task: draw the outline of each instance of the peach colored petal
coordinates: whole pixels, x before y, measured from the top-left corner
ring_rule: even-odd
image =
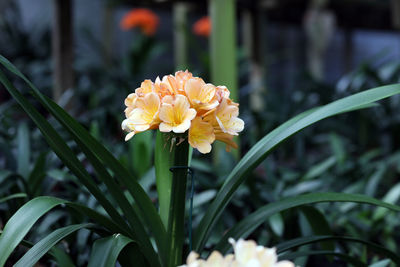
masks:
[[[122,126],[123,130],[130,132],[126,138],[130,138],[136,133],[144,131],[154,127],[154,126],[159,124],[159,120],[158,116],[160,105],[160,100],[157,94],[151,92],[142,97],[137,97],[135,104],[135,108],[130,111],[127,119],[123,121]]]
[[[166,131],[172,129],[173,132],[180,133],[185,132],[190,126],[190,122],[196,115],[196,111],[190,107],[190,105],[186,97],[182,95],[176,95],[175,97],[167,96],[163,98],[163,102],[160,109],[159,117],[163,123],[161,127],[162,127],[162,131]],[[165,124],[169,125],[168,128]]]
[[[193,107],[198,111],[203,110],[210,110],[218,106],[219,102],[215,96],[216,91],[216,87],[211,84],[207,84],[200,78],[191,78],[186,82],[185,87],[185,93]]]
[[[204,154],[210,152],[212,147],[211,146],[215,139],[214,130],[212,126],[208,123],[203,121],[200,117],[196,117],[196,118],[192,120],[190,129],[189,130],[189,142],[192,147],[197,149],[200,152]]]

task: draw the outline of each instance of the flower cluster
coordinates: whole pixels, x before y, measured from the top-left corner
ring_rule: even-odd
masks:
[[[148,9],[144,8],[136,8],[138,9],[133,9],[124,16],[121,21],[120,25],[122,29],[127,30],[138,27],[142,32],[148,36],[153,36],[156,31],[159,23],[159,19],[157,15],[152,11]]]
[[[276,248],[266,248],[262,246],[258,246],[254,241],[247,241],[240,239],[237,243],[232,239],[228,240],[233,246],[234,254],[229,254],[224,257],[217,251],[212,252],[212,253],[207,260],[198,259],[199,255],[193,251],[188,256],[186,265],[182,265],[181,267],[246,267],[250,266],[263,267],[294,267],[293,263],[289,261],[283,261],[277,262]]]
[[[134,93],[129,94],[125,100],[126,109],[125,110],[126,119],[122,123],[122,129],[128,132],[125,139],[128,140],[137,133],[152,129],[158,129],[162,132],[184,133],[188,130],[188,140],[190,145],[198,150],[202,153],[209,153],[211,150],[211,145],[215,140],[219,140],[227,144],[227,150],[231,147],[236,148],[237,146],[232,138],[244,129],[244,121],[237,117],[239,113],[238,104],[229,99],[230,91],[224,86],[215,86],[209,83],[205,83],[200,77],[193,77],[191,73],[187,71],[179,71],[172,75],[166,75],[161,80],[158,76],[154,83],[150,80],[143,81],[140,87],[136,89]]]

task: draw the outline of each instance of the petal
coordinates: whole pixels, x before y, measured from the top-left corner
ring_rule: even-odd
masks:
[[[187,264],[189,264],[194,263],[198,258],[199,256],[200,255],[195,252],[194,251],[190,252],[190,253],[187,259]]]
[[[197,117],[193,120],[192,121],[191,126],[189,130],[189,142],[192,147],[200,151],[198,152],[204,153],[202,154],[209,153],[211,150],[211,145],[214,141],[215,139],[214,130],[212,126],[208,123],[204,121],[199,117]]]
[[[146,113],[143,109],[137,108],[133,110],[132,110],[130,114],[129,118],[128,118],[131,123],[136,125],[137,124],[144,124],[149,123],[150,117],[149,119]]]
[[[169,124],[165,123],[162,122],[161,124],[160,122],[159,129],[162,132],[171,132],[173,127]]]
[[[135,132],[133,131],[129,133],[125,136],[125,141],[127,141],[131,139],[135,134]]]
[[[207,84],[203,85],[199,93],[198,99],[203,103],[207,103],[211,101],[214,97],[215,96],[216,88],[214,85],[210,84]]]
[[[159,119],[160,117],[161,121],[169,123],[173,123],[174,121],[174,109],[172,105],[167,103],[163,103],[161,106],[159,114]]]
[[[184,121],[180,124],[174,127],[173,128],[173,132],[178,133],[183,133],[190,128],[191,123],[190,120],[186,120]]]
[[[150,126],[149,124],[142,124],[138,125],[134,125],[136,126],[134,127],[136,132],[142,132],[147,130],[151,127]]]
[[[187,98],[188,97],[186,97],[182,95],[176,95],[175,101],[174,102],[174,106],[175,112],[181,116],[182,119],[184,116],[184,115],[190,107],[190,104]]]
[[[200,100],[199,97],[202,88],[205,83],[201,78],[192,78],[186,81],[184,90],[187,96],[192,103],[193,101],[194,100]]]
[[[195,109],[190,108],[186,113],[186,115],[184,119],[185,120],[189,120],[189,121],[193,120],[196,116],[197,113]]]
[[[153,92],[154,85],[153,85],[152,81],[147,79],[148,80],[146,80],[141,83],[142,93],[146,94],[152,92]]]
[[[276,266],[273,267],[295,267],[294,263],[293,263],[289,261],[285,260],[286,261],[281,261],[274,265]]]

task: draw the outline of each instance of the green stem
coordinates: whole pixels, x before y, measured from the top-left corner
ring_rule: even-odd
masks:
[[[172,183],[172,172],[169,171],[170,167],[174,165],[174,156],[171,150],[171,135],[168,133],[163,133],[157,130],[156,140],[155,157],[155,161],[156,181],[159,203],[159,211],[161,219],[166,229],[168,228],[168,223],[170,202]]]
[[[182,264],[182,251],[185,238],[184,237],[184,224],[185,210],[186,190],[188,169],[184,167],[189,165],[188,164],[189,145],[187,139],[178,145],[175,145],[174,152],[174,167],[182,167],[184,168],[176,168],[172,170],[173,174],[171,196],[168,227],[168,239],[170,248],[169,261],[168,267],[175,267]]]
[[[179,135],[173,134],[167,134],[158,132],[156,140],[156,150],[155,157],[156,177],[157,189],[159,198],[160,216],[167,230],[168,238],[167,243],[169,250],[168,262],[166,266],[171,267],[175,267],[182,264],[182,253],[184,241],[184,224],[186,192],[187,179],[188,169],[184,168],[189,164],[190,152],[186,134]],[[181,144],[179,138],[185,139]],[[178,167],[171,170],[170,172],[170,167]]]

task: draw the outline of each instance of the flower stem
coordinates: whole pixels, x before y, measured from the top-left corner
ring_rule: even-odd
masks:
[[[163,223],[167,230],[168,237],[167,241],[167,245],[170,249],[168,259],[166,266],[171,267],[175,267],[181,264],[182,260],[182,250],[184,242],[184,231],[185,201],[188,169],[186,168],[189,163],[190,153],[186,135],[175,135],[158,132],[156,140],[155,163],[157,188],[159,200],[159,212]],[[179,137],[186,139],[180,143]]]
[[[156,181],[159,203],[159,211],[161,219],[166,229],[168,228],[168,222],[172,182],[172,172],[169,171],[170,167],[174,165],[174,155],[171,150],[171,137],[169,133],[164,133],[157,131],[156,141],[155,156],[155,161]]]
[[[167,227],[168,238],[170,249],[168,267],[176,267],[182,263],[182,251],[185,238],[184,237],[184,226],[186,191],[188,169],[183,167],[188,166],[189,145],[187,139],[178,145],[174,145],[174,167],[181,167],[172,169],[173,174],[169,212],[168,229]]]

